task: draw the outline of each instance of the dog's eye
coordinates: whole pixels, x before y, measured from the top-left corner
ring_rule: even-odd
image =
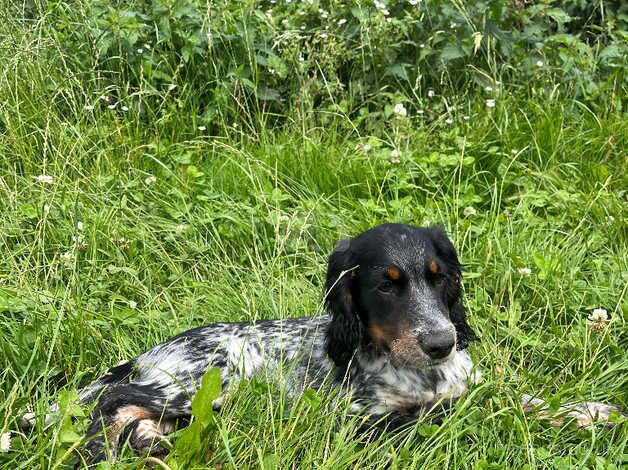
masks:
[[[394,286],[394,284],[390,281],[386,280],[379,284],[377,288],[380,292],[387,293],[391,292]]]

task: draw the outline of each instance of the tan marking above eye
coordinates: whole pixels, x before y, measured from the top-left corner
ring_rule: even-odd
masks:
[[[435,274],[436,273],[439,271],[439,267],[435,260],[429,261],[428,268],[430,272]]]
[[[388,267],[386,270],[386,274],[389,279],[393,281],[395,281],[399,280],[401,276],[401,272],[398,268],[394,267]]]

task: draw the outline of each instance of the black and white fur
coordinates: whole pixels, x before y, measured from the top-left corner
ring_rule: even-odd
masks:
[[[173,430],[176,422],[190,419],[192,398],[209,366],[221,369],[223,395],[212,404],[219,408],[231,386],[243,377],[264,374],[281,381],[297,392],[308,387],[319,389],[325,384],[351,396],[351,412],[370,416],[371,421],[393,427],[414,421],[421,414],[438,407],[446,407],[464,392],[468,381],[480,378],[465,347],[474,334],[467,322],[461,300],[461,269],[454,246],[439,228],[419,228],[398,224],[383,224],[352,239],[341,241],[329,258],[325,304],[328,315],[291,319],[259,321],[255,323],[218,323],[186,331],[144,353],[135,359],[113,368],[101,379],[80,392],[81,400],[87,404],[96,402],[87,434],[87,460],[93,462],[116,457],[122,431],[129,433],[131,446],[157,454],[164,452],[165,435]]]

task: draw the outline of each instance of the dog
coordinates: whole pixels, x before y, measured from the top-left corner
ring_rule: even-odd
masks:
[[[468,322],[461,299],[461,266],[454,246],[440,227],[421,228],[400,224],[383,224],[337,244],[328,261],[324,303],[327,315],[281,320],[265,320],[252,323],[218,323],[186,331],[127,362],[112,368],[99,380],[81,391],[79,395],[83,403],[94,405],[87,434],[86,460],[91,463],[115,458],[124,430],[135,449],[160,456],[168,451],[167,434],[175,429],[175,424],[191,418],[191,401],[205,372],[212,366],[221,369],[222,395],[211,405],[218,410],[232,388],[241,379],[264,373],[280,378],[294,390],[330,387],[350,396],[350,412],[366,416],[367,423],[391,429],[414,422],[423,414],[448,407],[464,393],[469,383],[477,382],[480,378],[467,351],[468,342],[476,336]],[[528,396],[523,406],[543,408],[543,404]]]

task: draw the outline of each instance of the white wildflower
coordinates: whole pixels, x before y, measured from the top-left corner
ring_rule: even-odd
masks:
[[[399,103],[394,106],[394,107],[393,111],[395,115],[402,118],[407,116],[407,110],[403,104]]]
[[[75,257],[74,253],[70,251],[66,251],[60,255],[60,258],[66,266],[70,266],[73,264]]]
[[[124,105],[124,106],[121,107],[121,110],[125,112],[128,111],[129,108],[128,107]]]
[[[77,225],[77,230],[82,231],[84,228],[84,223],[82,221],[78,221],[76,227]]]
[[[137,51],[138,54],[142,54],[144,52],[143,48],[138,48]]]
[[[201,125],[197,127],[198,130],[202,132],[206,130],[206,126],[202,125]]]
[[[495,84],[497,85],[501,85],[501,81],[497,80],[495,80]]]
[[[394,148],[391,152],[390,156],[390,160],[392,164],[396,164],[400,163],[401,152],[399,150],[395,149]]]
[[[516,155],[518,153],[518,149],[513,149],[515,148],[511,149],[511,154]]]
[[[518,269],[519,274],[520,274],[523,276],[530,276],[532,272],[532,270],[528,267],[523,267]]]
[[[305,60],[303,56],[301,54],[298,58],[299,63],[300,62],[304,62]]]
[[[10,432],[6,432],[1,434],[0,435],[0,453],[8,453],[11,449],[11,436]]]
[[[287,19],[283,19],[281,22],[281,24],[285,25],[288,24],[288,20]]]
[[[128,303],[129,308],[134,309],[136,309],[138,304],[137,303],[136,301],[130,300]]]
[[[144,49],[149,50],[151,49],[151,46],[150,45],[145,43],[144,46],[143,44]]]
[[[542,60],[538,60],[536,63],[537,68],[538,67],[542,67],[544,66],[544,62]]]
[[[169,83],[167,87],[168,91],[170,91],[174,90],[177,86],[177,85],[173,83]]]
[[[453,124],[453,122],[454,122],[452,118],[447,118],[445,121],[445,123],[449,125]]]
[[[430,89],[429,91],[428,89],[428,97],[430,97],[430,98],[435,96],[435,94],[434,90]]]
[[[371,144],[370,146],[367,142],[366,144],[359,143],[355,146],[354,150],[357,152],[363,153],[367,153],[371,151],[372,149]]]
[[[90,111],[94,109],[94,105],[85,105],[84,108],[85,110]]]
[[[116,104],[111,104],[106,107],[111,110],[112,110],[116,108]]]
[[[38,181],[36,182],[47,184],[52,184],[53,182],[53,177],[52,175],[42,174],[37,176],[34,178]]]
[[[44,213],[48,213],[50,211],[51,207],[49,204],[44,204],[43,207],[43,211]]]
[[[99,96],[99,99],[106,102],[109,102],[110,99],[109,96],[103,94]]]
[[[420,48],[424,48],[425,46],[425,44],[424,43],[420,43],[419,46]]]
[[[343,18],[342,18],[337,21],[338,26],[339,25],[342,25],[346,23],[347,23],[347,19]]]
[[[422,1],[420,0],[409,0],[409,4],[413,6],[415,6]]]
[[[463,121],[464,120],[466,121],[470,119],[470,116],[468,115],[464,115],[463,117]]]
[[[613,225],[615,222],[615,218],[611,215],[610,215],[606,217],[606,221],[607,225]]]
[[[466,217],[472,216],[476,216],[477,214],[477,212],[475,208],[471,206],[466,206],[463,211],[463,215]]]
[[[495,99],[487,99],[486,102],[486,106],[489,108],[494,108],[496,103],[495,104]]]
[[[422,109],[418,109],[420,110],[417,110],[417,114],[422,115],[426,112]]]
[[[602,308],[595,308],[589,316],[588,319],[593,322],[604,322],[608,321],[608,311]]]
[[[157,180],[157,179],[154,175],[150,175],[145,178],[144,182],[146,185],[150,185],[154,184]]]
[[[490,86],[487,86],[484,88],[486,92],[492,92],[493,90],[494,89]]]

